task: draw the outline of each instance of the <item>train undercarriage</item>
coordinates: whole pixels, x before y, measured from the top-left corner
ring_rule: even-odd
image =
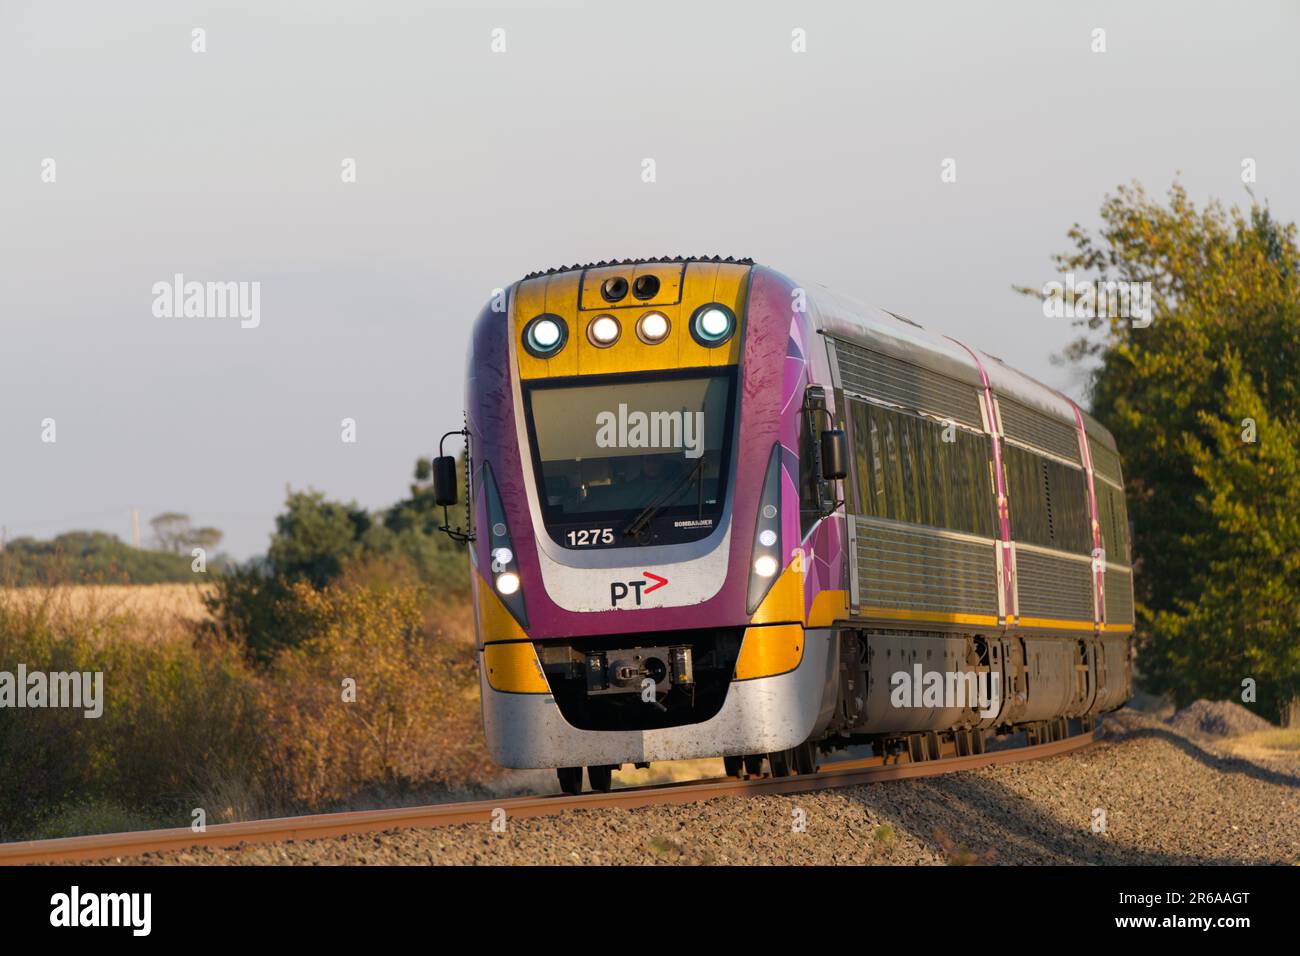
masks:
[[[1093,731],[1100,715],[1121,705],[1130,696],[1130,643],[1127,635],[970,634],[850,627],[833,630],[820,712],[806,741],[778,752],[722,755],[728,776],[784,776],[817,772],[823,754],[869,746],[873,756],[916,762],[984,753],[993,739],[1021,733],[1030,746]],[[636,647],[623,650],[629,635],[547,646],[538,654],[564,715],[590,729],[679,726],[715,715],[726,693],[739,646],[739,635],[726,629],[673,633],[671,641],[640,635]],[[608,790],[619,764],[586,767],[592,790]],[[572,794],[581,791],[584,767],[558,769],[562,789]],[[656,692],[647,698],[637,693],[649,673]],[[609,675],[625,679],[625,688],[613,687]]]

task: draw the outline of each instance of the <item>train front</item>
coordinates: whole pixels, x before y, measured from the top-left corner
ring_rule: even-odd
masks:
[[[606,788],[612,768],[658,760],[785,751],[804,742],[830,716],[823,704],[832,679],[828,625],[842,599],[839,535],[832,521],[810,522],[808,486],[835,497],[827,482],[810,481],[807,430],[820,409],[809,409],[809,329],[789,280],[747,262],[688,260],[585,267],[529,276],[484,310],[473,329],[467,384],[473,579],[485,734],[493,757],[508,768],[559,768],[567,790],[585,766],[594,787]],[[802,536],[811,522],[826,525],[816,558]],[[799,451],[805,450],[802,497]]]

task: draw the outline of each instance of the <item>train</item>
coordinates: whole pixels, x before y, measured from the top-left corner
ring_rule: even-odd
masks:
[[[1070,399],[982,351],[896,313],[859,304],[745,258],[674,257],[607,261],[535,272],[496,293],[472,325],[462,427],[444,434],[433,464],[433,492],[447,533],[467,545],[471,571],[484,734],[493,760],[508,768],[553,768],[564,793],[610,789],[615,771],[656,761],[721,757],[728,775],[811,773],[835,750],[869,745],[875,753],[916,760],[983,752],[991,739],[1013,733],[1042,744],[1088,729],[1131,696],[1134,607],[1130,539],[1120,455],[1110,432]]]

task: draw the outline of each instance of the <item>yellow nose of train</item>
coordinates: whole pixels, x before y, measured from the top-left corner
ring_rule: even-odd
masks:
[[[524,279],[516,289],[511,312],[512,336],[522,380],[735,365],[740,359],[741,333],[750,266],[725,262],[610,264]]]

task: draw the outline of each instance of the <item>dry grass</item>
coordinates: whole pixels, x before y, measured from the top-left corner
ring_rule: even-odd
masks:
[[[702,758],[696,759],[655,762],[648,769],[634,769],[631,764],[624,765],[623,769],[614,774],[613,785],[617,789],[667,783],[711,779],[725,776],[725,769],[721,758]]]
[[[1248,759],[1279,759],[1300,756],[1300,728],[1262,730],[1225,741],[1225,746],[1235,754]]]
[[[213,592],[213,584],[107,585],[64,585],[49,587],[0,588],[0,603],[8,607],[40,610],[55,626],[80,633],[90,624],[95,631],[122,631],[121,624],[130,624],[125,630],[141,641],[151,641],[192,638],[191,624],[210,618],[202,600]]]

